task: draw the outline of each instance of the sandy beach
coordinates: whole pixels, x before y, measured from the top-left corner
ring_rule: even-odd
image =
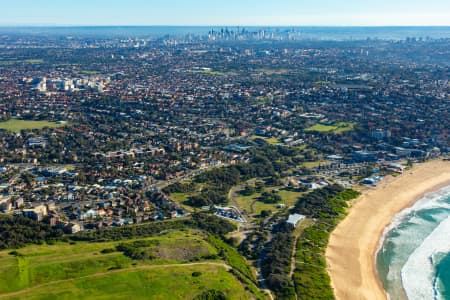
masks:
[[[380,240],[385,228],[389,225],[396,214],[406,208],[411,206],[425,194],[439,189],[450,184],[450,161],[435,160],[422,164],[418,164],[399,177],[387,177],[380,183],[376,189],[366,191],[357,199],[352,207],[348,216],[342,221],[331,235],[326,254],[328,268],[335,294],[336,299],[344,300],[361,299],[387,299],[386,294],[376,274],[375,261],[375,254],[378,249]]]

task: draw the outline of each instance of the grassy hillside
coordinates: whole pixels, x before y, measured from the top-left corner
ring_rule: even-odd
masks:
[[[24,292],[11,295],[8,299],[132,299],[192,299],[208,288],[222,291],[231,299],[250,299],[250,295],[245,292],[241,284],[223,266],[211,264],[200,264],[184,266],[176,265],[139,267],[79,278],[59,282],[30,289]],[[201,273],[198,277],[192,276],[194,272]]]
[[[15,251],[7,250],[0,252],[0,299],[145,299],[191,299],[206,289],[212,289],[222,291],[232,299],[249,299],[253,297],[239,280],[228,271],[230,267],[218,259],[218,251],[214,246],[207,242],[205,234],[196,230],[172,231],[157,237],[96,243],[81,242],[73,243],[60,243],[53,245],[28,246]],[[122,249],[133,250],[132,254]]]

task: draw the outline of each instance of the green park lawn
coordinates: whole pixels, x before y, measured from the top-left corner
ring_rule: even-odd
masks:
[[[213,289],[223,291],[231,299],[251,299],[238,280],[222,266],[207,264],[197,264],[199,265],[183,266],[178,265],[168,266],[159,266],[139,267],[128,269],[112,271],[111,273],[100,274],[93,276],[68,280],[31,289],[12,297],[8,299],[67,299],[192,299],[207,289]],[[193,271],[202,274],[197,277],[192,276]]]
[[[249,139],[253,141],[253,140],[257,139],[261,139],[267,142],[268,144],[273,145],[279,144],[280,142],[277,138],[273,137],[269,138],[270,137],[265,137],[256,135],[252,135]]]
[[[245,210],[249,215],[253,216],[257,216],[261,214],[261,211],[266,210],[276,211],[280,209],[277,208],[278,202],[277,204],[265,203],[257,199],[261,196],[261,193],[256,193],[252,195],[243,195],[236,191],[235,199],[238,206],[241,210]],[[293,206],[302,194],[301,192],[290,191],[282,189],[278,190],[278,195],[283,199],[279,204],[283,204],[287,207]],[[270,191],[275,188],[266,188],[265,191]]]
[[[340,134],[349,131],[353,130],[355,125],[354,123],[346,122],[339,122],[332,125],[317,124],[313,126],[306,129],[304,131],[311,132],[327,133]]]
[[[215,289],[223,291],[232,299],[247,299],[251,298],[242,285],[233,275],[229,273],[221,262],[216,260],[204,260],[206,256],[217,255],[217,249],[205,240],[204,234],[194,230],[172,231],[157,237],[139,239],[139,241],[152,241],[147,247],[156,258],[149,260],[134,260],[115,250],[116,246],[121,243],[131,243],[138,239],[109,242],[88,243],[84,242],[70,243],[58,243],[54,245],[34,245],[16,250],[19,254],[12,255],[10,250],[0,251],[0,299],[191,299],[206,289]],[[191,272],[201,272],[201,276],[193,277]],[[109,253],[101,253],[105,249],[114,249]]]
[[[0,122],[0,129],[2,129],[13,132],[20,132],[21,130],[42,129],[46,127],[54,128],[61,127],[65,126],[67,124],[58,123],[47,121],[22,120],[18,119],[11,119],[7,121]]]
[[[317,167],[321,165],[329,165],[330,163],[329,161],[325,160],[319,160],[315,161],[307,162],[303,162],[299,165],[306,168],[312,168]]]

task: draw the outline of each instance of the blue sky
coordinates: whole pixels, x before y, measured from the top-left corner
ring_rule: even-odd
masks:
[[[78,0],[0,0],[0,25],[335,25],[339,26],[352,25],[450,25],[450,0],[226,0],[220,1],[208,0]]]

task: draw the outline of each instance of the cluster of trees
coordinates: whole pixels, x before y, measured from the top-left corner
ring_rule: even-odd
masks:
[[[218,205],[223,204],[227,202],[227,193],[226,191],[216,187],[215,187],[210,186],[200,192],[200,194],[196,195],[190,196],[186,203],[187,204],[194,207],[199,207],[206,206],[214,204]],[[228,189],[231,188],[230,186]]]
[[[19,216],[0,215],[0,249],[15,248],[19,248],[32,243],[39,244],[45,242],[50,242],[60,238],[64,235],[62,231],[51,227],[47,224],[35,221],[31,219]]]
[[[197,213],[192,215],[192,219],[178,220],[173,220],[166,222],[154,222],[142,224],[134,226],[112,227],[91,231],[84,231],[66,237],[62,231],[42,222],[38,222],[28,218],[17,216],[0,215],[0,249],[15,248],[19,248],[31,244],[39,244],[45,242],[49,243],[57,240],[88,241],[92,242],[113,241],[154,236],[163,231],[170,230],[181,230],[187,228],[196,228],[201,229],[222,238],[228,233],[236,229],[235,225],[225,220],[210,214],[202,213]],[[142,245],[132,244],[133,247],[142,248]]]
[[[186,183],[183,183],[177,182],[175,183],[170,185],[164,188],[163,191],[164,192],[168,194],[173,193],[186,193],[195,191],[195,184],[190,182]]]
[[[325,253],[330,234],[338,223],[345,215],[348,201],[357,197],[359,193],[353,190],[345,190],[342,188],[334,186],[320,190],[314,191],[315,197],[301,197],[304,203],[300,206],[295,208],[300,212],[309,212],[309,208],[315,203],[315,211],[312,215],[317,216],[317,220],[315,224],[304,230],[297,243],[296,264],[296,268],[294,274],[294,282],[297,295],[307,299],[334,299],[333,291],[330,283],[330,279],[326,269],[326,264]],[[320,194],[323,198],[316,197]]]
[[[340,197],[335,197],[340,193],[344,191],[344,188],[338,185],[332,185],[324,188],[315,190],[310,193],[303,195],[297,202],[293,211],[296,213],[302,214],[308,216],[312,218],[329,218],[340,215],[344,213],[347,206],[346,201],[342,201]]]
[[[131,243],[122,243],[116,246],[116,250],[124,253],[124,255],[132,259],[137,260],[147,260],[154,259],[155,257],[151,248],[148,248],[152,246],[156,246],[160,243],[157,241],[149,241],[141,240],[139,241],[135,241]]]
[[[199,228],[206,231],[218,236],[223,237],[228,233],[236,230],[236,226],[230,222],[223,219],[210,214],[204,213],[197,213],[192,215],[192,221],[195,227]]]
[[[262,272],[267,284],[279,299],[296,299],[294,286],[289,277],[291,266],[292,251],[294,244],[294,238],[292,234],[293,227],[287,223],[283,222],[276,230],[270,243],[266,249],[265,257],[262,261]]]
[[[243,190],[242,189],[239,193],[244,196],[250,196],[254,194],[255,194],[256,190],[256,187],[255,187],[251,185],[246,185]]]
[[[270,204],[273,204],[281,202],[282,200],[281,196],[275,191],[271,191],[273,192],[263,192],[261,195],[258,199],[259,201]]]
[[[241,254],[245,256],[246,258],[254,260],[258,258],[262,249],[263,249],[265,243],[267,239],[267,234],[263,231],[255,231],[247,235],[247,236],[242,242],[239,246],[239,250]]]
[[[84,231],[70,236],[70,239],[76,241],[89,241],[93,242],[112,241],[116,241],[124,239],[128,239],[154,236],[165,230],[170,230],[181,229],[194,225],[188,220],[175,220],[168,222],[154,222],[133,226],[113,227],[102,229],[103,228],[93,231]]]
[[[192,219],[178,220],[173,220],[165,222],[154,222],[142,224],[134,226],[112,227],[93,231],[84,231],[71,236],[70,239],[78,241],[93,241],[97,242],[108,241],[115,241],[125,239],[148,237],[154,236],[163,231],[170,230],[178,230],[187,228],[198,228],[221,237],[230,232],[235,231],[235,226],[231,223],[225,220],[209,214],[203,213],[193,214]]]
[[[298,154],[296,150],[292,150],[276,146],[267,145],[251,153],[253,157],[250,162],[211,170],[198,175],[194,178],[193,183],[178,184],[174,184],[164,189],[165,193],[184,192],[190,192],[195,191],[195,184],[202,184],[203,188],[201,192],[188,198],[187,204],[194,207],[198,207],[216,204],[223,204],[227,202],[227,196],[229,191],[233,186],[252,178],[262,178],[267,177],[268,184],[277,186],[280,182],[279,177],[279,173],[286,170],[290,164],[293,164],[292,157]],[[254,188],[249,186],[242,192],[250,195],[257,191],[258,186]]]
[[[252,284],[250,283],[256,284],[256,279],[253,272],[248,265],[246,261],[239,253],[237,249],[233,247],[228,244],[221,238],[212,234],[208,234],[208,242],[215,247],[218,251],[221,258],[230,266],[234,269],[236,273],[234,275],[239,278],[241,282]]]
[[[194,300],[226,300],[228,299],[222,291],[214,290],[209,290],[205,291],[195,297]]]

